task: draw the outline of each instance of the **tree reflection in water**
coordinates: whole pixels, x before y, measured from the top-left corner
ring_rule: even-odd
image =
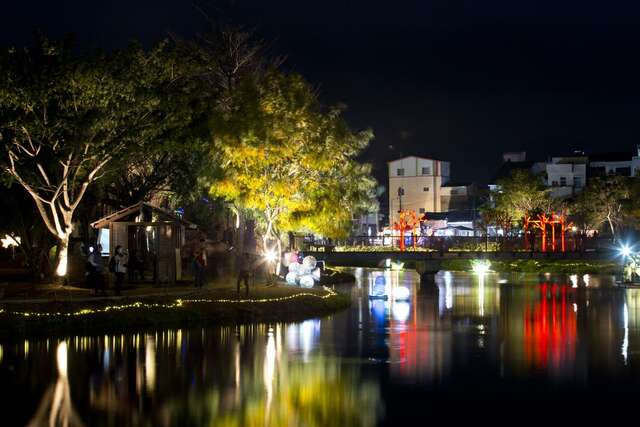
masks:
[[[75,337],[60,344],[54,358],[45,360],[35,368],[44,376],[51,367],[47,361],[56,362],[58,373],[54,384],[47,389],[29,426],[84,425],[73,406],[71,390],[86,425],[188,426],[192,425],[253,426],[371,426],[376,425],[383,412],[378,382],[366,382],[360,375],[360,365],[343,365],[338,357],[329,357],[321,351],[312,351],[320,326],[318,320],[306,323],[286,325],[253,325],[191,330],[167,330],[154,333],[97,337]],[[31,348],[39,354],[47,354],[48,342],[33,342]]]
[[[71,399],[70,390],[67,372],[68,372],[67,360],[68,354],[67,343],[63,341],[58,344],[56,356],[58,376],[57,381],[48,388],[43,397],[36,413],[32,419],[28,424],[28,427],[52,426],[84,426],[75,410]]]
[[[238,363],[241,345],[234,345],[234,398],[232,404],[226,397],[228,390],[218,387],[211,387],[203,392],[167,401],[162,410],[162,424],[167,425],[195,426],[205,425],[228,426],[375,426],[382,412],[382,405],[378,383],[364,382],[356,372],[341,365],[339,359],[318,355],[305,362],[290,360],[287,352],[282,351],[282,327],[276,326],[275,330],[270,330],[262,353],[254,353],[255,366],[246,366],[239,372]],[[260,359],[262,363],[262,379],[259,374]]]

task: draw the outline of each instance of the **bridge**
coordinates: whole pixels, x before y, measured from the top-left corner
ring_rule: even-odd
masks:
[[[563,252],[503,251],[410,251],[329,251],[314,250],[305,252],[331,265],[344,266],[385,267],[387,261],[409,263],[421,276],[423,280],[433,279],[434,275],[442,269],[442,262],[449,260],[468,260],[481,259],[501,261],[520,260],[601,260],[612,259],[612,254],[610,250],[587,251],[581,252]]]

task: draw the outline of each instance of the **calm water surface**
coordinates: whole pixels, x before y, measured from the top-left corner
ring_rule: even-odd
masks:
[[[634,412],[634,403],[640,399],[640,289],[615,288],[612,277],[598,276],[501,275],[488,273],[483,279],[472,274],[441,272],[433,284],[421,283],[415,272],[353,269],[358,283],[341,288],[354,296],[352,308],[332,316],[300,323],[168,330],[128,335],[79,336],[0,343],[1,425],[48,425],[51,415],[69,420],[69,425],[109,426],[114,425],[178,426],[205,425],[246,426],[398,425],[410,421],[419,425],[443,421],[455,424],[462,422],[511,424],[535,420],[555,424],[559,421],[592,421],[599,415],[610,421]],[[368,289],[380,274],[385,277],[390,297],[388,301],[368,299]],[[409,301],[394,300],[398,288],[408,289]]]

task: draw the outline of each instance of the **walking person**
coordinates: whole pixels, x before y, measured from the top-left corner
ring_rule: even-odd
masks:
[[[204,238],[200,238],[200,243],[194,252],[193,266],[195,279],[195,287],[201,289],[203,288],[205,280],[205,276],[207,264],[207,260],[206,241]]]
[[[118,245],[115,250],[115,254],[110,261],[109,266],[110,271],[114,273],[115,277],[115,294],[119,296],[122,288],[127,270],[127,263],[126,254],[122,246]]]
[[[99,243],[96,248],[90,248],[90,252],[87,260],[88,280],[94,289],[94,294],[97,295],[99,290],[103,296],[105,293],[102,257],[101,253],[102,251],[102,247]]]
[[[245,294],[248,298],[249,294],[249,281],[250,277],[253,273],[253,262],[252,258],[250,254],[245,252],[242,256],[237,258],[237,263],[239,271],[237,282],[237,296],[240,297],[240,290],[242,281],[244,281],[245,289]]]

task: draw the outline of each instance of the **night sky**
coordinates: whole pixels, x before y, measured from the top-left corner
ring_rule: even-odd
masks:
[[[378,178],[383,179],[387,160],[413,154],[451,160],[454,180],[486,182],[499,165],[501,152],[526,150],[532,158],[542,158],[575,150],[598,151],[632,150],[639,140],[640,50],[640,8],[631,1],[559,1],[491,0],[351,1],[321,1],[237,0],[232,7],[221,7],[225,19],[256,29],[260,36],[270,42],[274,52],[287,55],[286,67],[300,72],[319,89],[325,104],[341,102],[348,106],[346,116],[353,129],[372,127],[376,137],[364,158],[376,164]],[[166,36],[168,30],[188,37],[207,28],[207,23],[189,1],[166,0],[7,2],[3,7],[0,34],[0,44],[25,44],[36,27],[52,38],[73,32],[81,46],[120,47],[133,37],[148,45]]]

